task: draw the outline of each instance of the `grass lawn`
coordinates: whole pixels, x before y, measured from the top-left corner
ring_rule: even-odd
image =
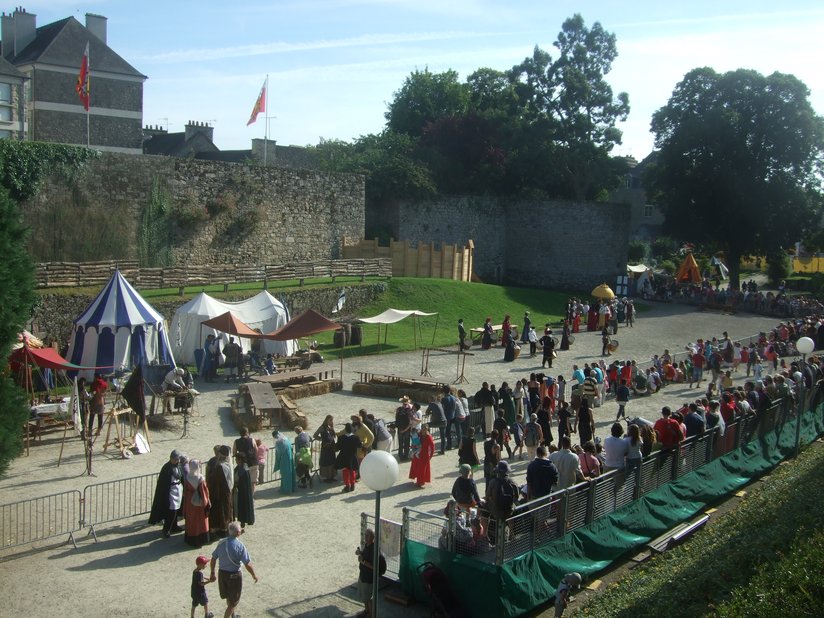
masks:
[[[376,353],[380,350],[384,352],[413,350],[417,339],[418,347],[449,346],[458,344],[457,320],[463,317],[466,330],[482,326],[486,317],[491,317],[494,324],[500,324],[508,313],[520,336],[524,311],[528,310],[533,324],[539,330],[547,321],[557,326],[562,319],[570,293],[437,279],[395,278],[390,281],[387,292],[374,302],[358,310],[357,317],[366,317],[378,314],[389,308],[404,310],[416,309],[427,313],[438,312],[437,316],[409,318],[387,327],[381,326],[381,341],[378,345],[378,325],[362,324],[363,345],[342,350],[332,347],[332,332],[316,336],[324,356],[331,358]]]
[[[799,457],[777,468],[763,482],[747,489],[748,494],[739,506],[685,544],[651,560],[649,564],[630,572],[577,611],[574,615],[629,618],[656,617],[667,614],[687,617],[712,616],[824,616],[824,517],[820,497],[824,491],[824,447],[815,445],[804,449]]]

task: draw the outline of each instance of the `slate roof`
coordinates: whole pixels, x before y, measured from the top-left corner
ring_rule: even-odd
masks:
[[[93,71],[107,72],[138,77],[146,79],[146,76],[142,74],[111,49],[108,45],[91,33],[78,21],[73,17],[69,17],[37,28],[35,39],[18,54],[10,59],[11,64],[18,66],[33,62],[68,67],[75,69],[80,66],[87,41],[89,44],[90,65]]]
[[[0,75],[11,77],[19,79],[26,79],[26,75],[20,71],[13,65],[0,55]]]

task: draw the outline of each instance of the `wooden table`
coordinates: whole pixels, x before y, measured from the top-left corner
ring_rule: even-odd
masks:
[[[269,384],[261,383],[251,383],[246,385],[249,395],[253,415],[266,418],[270,424],[275,413],[281,406],[278,398]]]
[[[291,371],[271,375],[257,376],[251,378],[252,382],[264,383],[274,388],[281,388],[301,383],[308,377],[315,377],[319,380],[333,379],[336,370],[327,368],[316,369],[316,368]]]
[[[397,386],[404,384],[408,384],[412,387],[433,388],[441,389],[448,384],[444,382],[435,380],[428,380],[417,377],[412,378],[393,374],[385,374],[362,371],[359,372],[360,378],[360,382],[366,383],[373,382],[381,382]]]
[[[484,327],[476,327],[469,330],[473,342],[477,342],[481,340],[484,332]],[[503,327],[502,323],[497,325],[492,325],[493,332],[497,335],[499,342],[503,333]],[[512,323],[509,328],[513,338],[517,338],[518,333],[517,330],[518,326]]]

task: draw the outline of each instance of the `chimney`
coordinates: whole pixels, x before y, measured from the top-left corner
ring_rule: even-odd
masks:
[[[35,39],[36,33],[36,15],[25,12],[25,9],[19,8],[14,11],[13,17],[14,43],[14,56],[20,53]]]
[[[85,25],[86,29],[98,38],[105,44],[107,44],[107,17],[90,13],[85,13]]]
[[[1,17],[0,15],[0,38],[2,38],[2,57],[10,61],[14,54],[14,18],[12,14],[7,15],[4,11]]]
[[[214,129],[206,122],[199,122],[189,120],[185,126],[185,132],[184,139],[187,141],[199,133],[204,135],[211,141],[213,141],[213,137]]]

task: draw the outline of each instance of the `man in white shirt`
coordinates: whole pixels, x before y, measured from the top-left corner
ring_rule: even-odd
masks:
[[[554,464],[558,471],[559,477],[557,489],[565,489],[581,481],[589,480],[583,474],[578,456],[570,450],[571,444],[569,436],[564,435],[561,439],[561,449],[550,455],[549,460]]]

